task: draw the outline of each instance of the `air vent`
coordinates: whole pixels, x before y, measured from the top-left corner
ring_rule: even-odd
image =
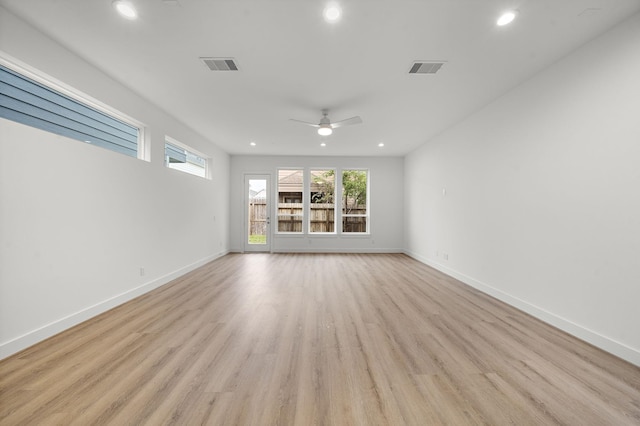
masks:
[[[435,74],[445,63],[441,61],[438,62],[434,61],[418,61],[414,63],[409,71],[410,74]]]
[[[205,57],[201,57],[200,60],[212,71],[238,71],[237,64],[233,58],[219,58]]]

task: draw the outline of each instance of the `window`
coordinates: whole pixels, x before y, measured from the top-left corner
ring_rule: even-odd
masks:
[[[208,158],[204,156],[191,151],[190,148],[185,148],[178,142],[166,136],[165,141],[165,163],[166,167],[201,177],[206,178],[208,177]]]
[[[368,172],[365,170],[342,170],[342,233],[365,233],[369,232],[369,223],[368,216],[369,212],[368,205]]]
[[[0,117],[53,133],[71,138],[137,158],[142,158],[141,141],[141,128],[120,114],[106,111],[89,105],[98,105],[93,101],[77,99],[61,92],[72,92],[66,89],[43,84],[23,75],[0,64]]]
[[[310,171],[310,190],[309,233],[335,233],[335,228],[334,222],[335,214],[335,170],[331,169],[315,169]]]
[[[359,169],[311,168],[309,169],[277,169],[278,182],[277,187],[278,196],[277,213],[277,232],[281,234],[298,234],[315,235],[340,233],[349,235],[369,233],[369,170]],[[337,208],[341,205],[342,209],[339,216]],[[337,224],[342,220],[340,231]]]
[[[304,214],[303,205],[303,191],[304,185],[303,170],[295,169],[291,170],[287,169],[282,169],[278,171],[278,206],[277,208],[278,232],[285,233],[302,233],[302,227]]]

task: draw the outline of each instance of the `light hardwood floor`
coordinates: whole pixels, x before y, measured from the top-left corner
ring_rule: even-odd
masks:
[[[440,425],[547,425],[640,425],[640,369],[542,323],[403,255],[319,254],[237,254],[225,256],[158,289],[0,362],[0,425],[162,425]]]

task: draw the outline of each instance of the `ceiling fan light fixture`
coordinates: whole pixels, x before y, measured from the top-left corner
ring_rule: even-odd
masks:
[[[332,134],[332,127],[331,129],[330,125],[321,125],[318,129],[317,131],[319,135],[324,136],[328,136]]]
[[[128,19],[132,20],[137,18],[137,12],[133,4],[128,1],[122,0],[113,0],[112,4],[119,14]]]

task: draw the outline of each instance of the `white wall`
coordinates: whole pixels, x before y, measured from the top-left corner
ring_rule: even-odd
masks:
[[[244,173],[263,173],[272,175],[272,191],[276,192],[277,168],[369,168],[370,178],[370,235],[365,237],[352,235],[284,235],[273,232],[271,251],[279,252],[401,252],[403,248],[403,159],[399,157],[304,157],[282,156],[231,156],[231,192],[230,196],[231,210],[230,231],[231,239],[230,246],[232,251],[243,251],[244,233]]]
[[[135,159],[0,118],[0,359],[96,314],[154,288],[187,271],[228,251],[229,157],[207,140],[7,12],[0,7],[0,54],[13,57],[144,123],[150,135],[151,162]],[[165,168],[163,164],[164,134],[170,136],[212,157],[213,169],[211,181]]]
[[[406,211],[405,243],[409,254],[640,366],[640,80],[640,14],[610,32],[586,45],[406,157],[405,166],[405,194],[422,194],[421,198],[405,195]]]

